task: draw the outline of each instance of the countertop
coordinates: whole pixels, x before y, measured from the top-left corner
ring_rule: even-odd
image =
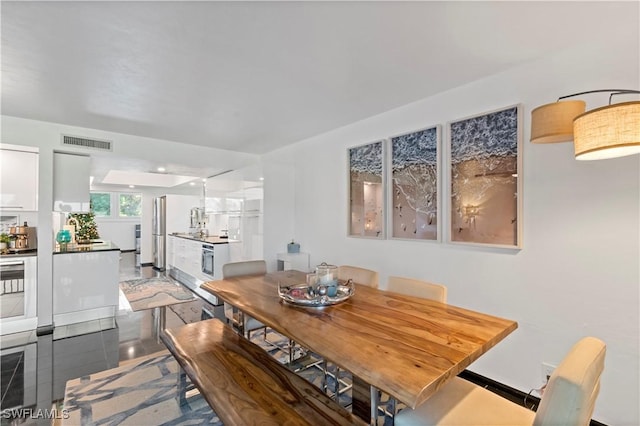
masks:
[[[37,248],[36,250],[20,252],[12,253],[1,253],[0,255],[0,259],[4,259],[6,260],[16,258],[37,256]]]
[[[74,244],[70,243],[63,249],[57,243],[55,248],[52,254],[60,254],[81,253],[88,252],[111,251],[120,251],[120,248],[110,241],[100,240],[96,240],[88,244]]]
[[[196,236],[186,233],[173,233],[168,235],[171,236],[202,242],[212,244],[225,244],[229,243],[229,238],[221,238],[217,236],[200,237]]]

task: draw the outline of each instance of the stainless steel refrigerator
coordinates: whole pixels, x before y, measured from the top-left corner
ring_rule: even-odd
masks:
[[[164,271],[166,267],[166,197],[162,196],[154,199],[153,210],[153,267],[161,271]]]

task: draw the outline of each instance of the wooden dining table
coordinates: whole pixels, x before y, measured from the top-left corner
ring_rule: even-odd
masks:
[[[354,295],[342,303],[321,308],[293,305],[281,300],[278,294],[278,283],[291,285],[305,282],[306,274],[299,271],[283,271],[262,275],[248,275],[206,282],[201,287],[271,328],[351,373],[356,377],[412,408],[417,407],[446,383],[517,328],[514,321],[434,301],[376,289],[356,283]],[[354,413],[369,421],[367,409],[358,410],[354,400]]]

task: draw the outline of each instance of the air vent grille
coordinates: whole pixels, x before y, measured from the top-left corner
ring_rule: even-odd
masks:
[[[66,135],[62,135],[62,145],[78,147],[107,151],[112,151],[112,141],[91,139],[74,136]]]

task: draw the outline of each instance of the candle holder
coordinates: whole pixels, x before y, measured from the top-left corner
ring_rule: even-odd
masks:
[[[59,230],[56,236],[56,241],[57,241],[59,245],[61,250],[66,250],[69,242],[71,242],[71,234],[69,230]]]

